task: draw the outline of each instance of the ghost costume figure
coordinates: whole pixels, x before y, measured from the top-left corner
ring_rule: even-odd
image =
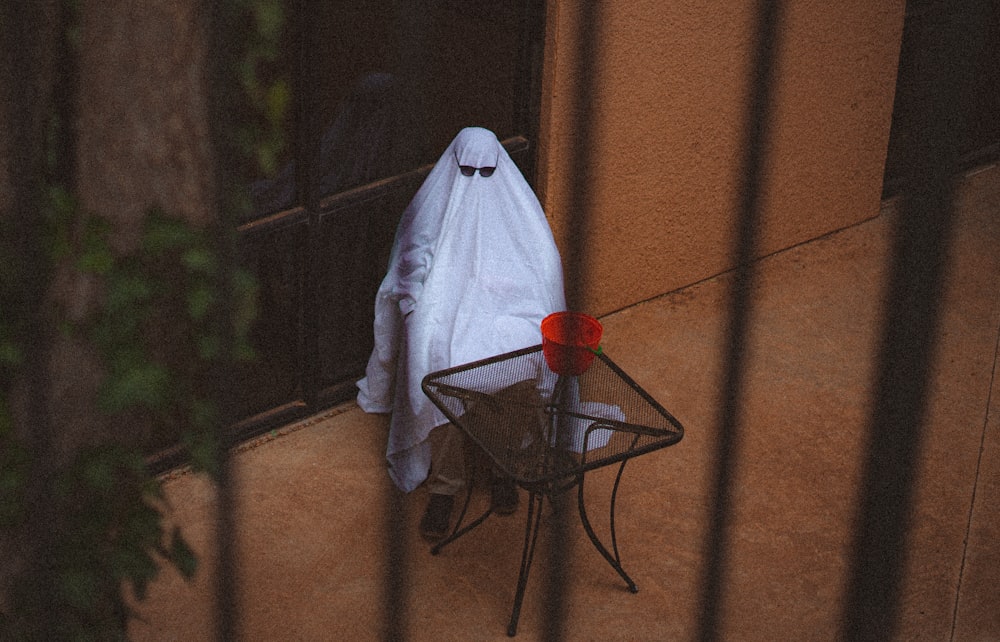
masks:
[[[491,130],[472,127],[463,129],[444,152],[402,216],[392,248],[388,270],[377,293],[375,305],[375,346],[363,378],[358,383],[358,405],[369,413],[391,413],[387,452],[390,476],[401,491],[410,492],[426,480],[433,459],[428,435],[447,420],[419,388],[422,378],[430,372],[541,343],[540,322],[547,314],[565,309],[561,263],[552,234],[538,200],[520,172]]]

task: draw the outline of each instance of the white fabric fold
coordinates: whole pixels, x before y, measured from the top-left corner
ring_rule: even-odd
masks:
[[[409,492],[425,480],[430,464],[430,450],[426,439],[431,430],[447,421],[420,389],[421,378],[434,371],[541,343],[540,322],[548,314],[565,309],[561,263],[556,245],[540,204],[522,174],[491,131],[475,127],[463,129],[450,144],[404,212],[398,226],[386,274],[375,298],[375,345],[363,378],[358,383],[358,405],[367,412],[391,414],[387,453],[390,476],[401,490]],[[496,168],[492,176],[463,176],[461,166]]]

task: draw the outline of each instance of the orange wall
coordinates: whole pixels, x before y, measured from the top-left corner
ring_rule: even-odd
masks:
[[[592,102],[593,181],[589,184],[590,221],[584,247],[584,273],[566,276],[586,279],[581,308],[602,315],[731,269],[744,123],[754,25],[753,3],[741,0],[707,3],[700,0],[603,1],[598,20]],[[765,179],[760,251],[766,255],[878,214],[903,19],[904,0],[788,0],[782,20],[769,161]],[[538,191],[566,260],[572,227],[572,145],[581,135],[573,115],[575,84],[579,77],[576,31],[581,0],[550,0],[548,7],[538,181]]]

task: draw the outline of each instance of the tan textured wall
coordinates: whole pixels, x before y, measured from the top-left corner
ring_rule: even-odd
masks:
[[[587,285],[581,308],[600,315],[732,269],[731,248],[737,209],[740,162],[754,25],[753,3],[737,0],[709,3],[698,0],[633,0],[626,2],[604,2],[599,14],[592,100],[595,177],[590,186],[591,219],[585,247],[586,267],[582,275]],[[905,0],[869,1],[794,0],[787,2],[782,24],[769,165],[766,174],[761,254],[768,254],[877,215],[889,131]],[[549,0],[538,179],[539,193],[565,256],[573,217],[571,151],[581,135],[573,114],[574,86],[579,76],[576,32],[581,0]]]

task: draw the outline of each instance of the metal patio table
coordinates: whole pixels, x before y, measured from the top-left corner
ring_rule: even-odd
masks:
[[[598,353],[587,371],[577,376],[558,375],[550,371],[539,345],[432,373],[423,378],[422,389],[432,402],[484,452],[501,473],[508,476],[529,493],[522,559],[508,633],[514,637],[537,539],[543,500],[577,486],[577,505],[582,525],[593,545],[634,593],[638,589],[621,564],[615,529],[615,504],[624,467],[629,459],[676,444],[683,436],[683,426],[606,355]],[[610,498],[610,552],[596,534],[588,518],[584,498],[584,473],[613,463],[619,466]],[[479,517],[463,525],[472,494],[470,488],[459,517],[450,535],[432,548],[433,554],[481,524],[492,512],[492,506]]]

